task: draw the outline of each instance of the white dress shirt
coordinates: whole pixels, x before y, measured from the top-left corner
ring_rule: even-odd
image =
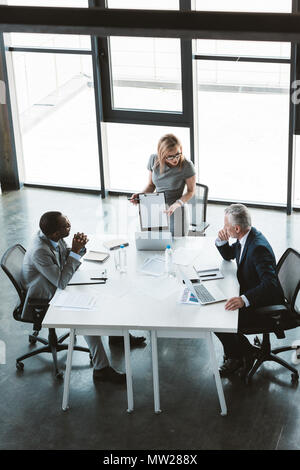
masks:
[[[78,260],[82,259],[81,258],[81,256],[79,254],[75,253],[72,251],[70,251],[69,255],[73,257]],[[51,244],[55,249],[56,250],[57,250],[58,244],[59,243],[54,241],[50,239],[49,240]]]
[[[239,240],[241,247],[239,262],[241,259],[243,250],[248,236],[250,232],[250,230]],[[221,246],[227,243],[227,241],[223,241],[218,237],[215,242],[217,246]],[[239,296],[242,298],[245,304],[245,307],[249,307],[250,305],[249,301],[245,295],[243,295]]]

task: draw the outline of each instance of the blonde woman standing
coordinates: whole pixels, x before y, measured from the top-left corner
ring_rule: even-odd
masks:
[[[170,230],[173,236],[178,237],[187,235],[189,226],[189,213],[186,203],[194,196],[196,184],[195,169],[193,163],[185,158],[182,152],[182,145],[178,138],[172,134],[165,134],[158,142],[157,154],[152,154],[149,159],[147,169],[149,170],[148,183],[142,193],[165,192],[167,208],[167,214],[170,218]],[[130,201],[135,204],[138,204],[138,193],[132,195]],[[187,187],[186,192],[183,194],[185,186]]]

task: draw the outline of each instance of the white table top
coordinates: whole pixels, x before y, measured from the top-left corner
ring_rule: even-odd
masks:
[[[50,306],[43,322],[43,327],[54,328],[75,328],[90,329],[110,327],[114,328],[139,329],[198,330],[224,332],[237,332],[238,311],[230,312],[224,309],[225,302],[218,303],[205,306],[179,304],[179,298],[183,288],[176,279],[170,279],[165,276],[155,277],[138,272],[145,259],[156,255],[164,256],[164,252],[144,252],[136,251],[134,240],[129,240],[129,247],[126,248],[128,269],[127,273],[121,274],[115,270],[114,261],[114,253],[110,251],[111,257],[104,263],[96,263],[85,261],[79,269],[100,270],[107,269],[108,282],[104,285],[70,286],[66,288],[69,293],[73,291],[91,294],[97,298],[96,307],[92,310],[78,310],[64,309]],[[224,275],[224,279],[208,281],[204,284],[216,283],[228,298],[238,295],[239,288],[236,276],[236,267],[235,262],[223,261],[215,246],[214,238],[208,237],[185,237],[174,242],[173,249],[184,249],[185,259],[201,260],[201,265],[219,266]],[[95,238],[88,248],[103,250],[103,246],[100,238]],[[111,235],[111,239],[117,238]]]

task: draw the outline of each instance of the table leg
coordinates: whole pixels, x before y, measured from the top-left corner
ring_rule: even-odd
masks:
[[[127,411],[128,413],[132,412],[134,408],[133,397],[132,375],[131,363],[130,358],[130,345],[129,332],[128,330],[124,330],[124,340],[125,362],[126,375],[127,393],[128,407]]]
[[[159,382],[158,362],[157,343],[157,334],[155,330],[151,330],[151,338],[152,360],[153,379],[154,399],[154,408],[156,414],[161,413],[160,404]]]
[[[213,333],[209,332],[207,335],[208,342],[209,346],[211,363],[215,378],[216,385],[220,404],[221,410],[221,415],[226,417],[227,413],[227,408],[224,395],[221,379],[220,377],[218,365],[216,357],[215,350],[213,342]]]
[[[62,406],[63,411],[67,411],[69,408],[69,397],[70,379],[72,364],[72,360],[74,344],[75,336],[75,329],[70,329],[69,343],[67,357],[66,369],[64,383],[63,399]]]

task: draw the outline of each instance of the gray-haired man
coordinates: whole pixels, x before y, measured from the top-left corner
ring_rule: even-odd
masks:
[[[262,306],[280,304],[284,303],[284,296],[276,272],[276,261],[272,248],[264,235],[251,225],[251,217],[247,207],[241,204],[233,204],[225,210],[224,226],[218,233],[216,245],[222,257],[226,260],[236,259],[237,265],[237,276],[240,286],[240,295],[229,299],[224,306],[226,310],[239,310],[238,333],[234,334],[226,333],[216,333],[224,346],[224,363],[220,369],[221,376],[227,376],[239,370],[244,377],[252,367],[254,360],[254,348],[242,333],[251,330],[251,334],[259,333],[262,327],[268,327],[270,320],[262,317],[255,313],[254,309]],[[233,244],[229,244],[229,238],[237,239]],[[270,331],[272,331],[272,326],[270,322]]]

